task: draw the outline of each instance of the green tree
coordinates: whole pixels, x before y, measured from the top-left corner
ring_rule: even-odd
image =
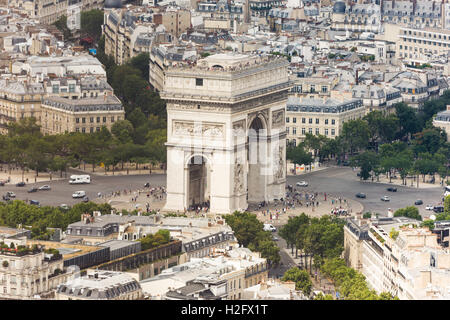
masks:
[[[95,10],[85,11],[81,12],[81,32],[83,35],[87,35],[91,37],[97,41],[99,40],[102,34],[102,27],[104,20],[104,14],[102,10],[93,9]]]
[[[394,217],[402,216],[407,217],[418,220],[422,221],[422,218],[420,214],[419,215],[419,210],[414,206],[408,206],[408,207],[396,210],[394,213]]]
[[[350,154],[352,154],[356,151],[367,146],[369,141],[370,134],[369,127],[366,121],[363,121],[361,118],[356,120],[350,120],[344,123],[342,131],[342,136],[344,140],[348,143],[349,149]]]
[[[299,268],[293,267],[285,272],[281,280],[284,281],[291,281],[295,282],[295,289],[298,290],[302,291],[305,295],[309,296],[311,292],[312,286],[312,282],[310,276],[307,271],[298,269]]]

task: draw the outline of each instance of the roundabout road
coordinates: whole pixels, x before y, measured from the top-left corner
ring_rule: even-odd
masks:
[[[291,184],[295,186],[295,183],[303,180],[308,182],[308,187],[296,187],[297,189],[318,192],[326,192],[328,196],[341,197],[355,200],[361,203],[364,207],[364,212],[368,211],[387,215],[388,208],[395,210],[409,206],[414,206],[415,200],[421,199],[424,204],[416,206],[423,217],[429,217],[434,212],[425,210],[425,205],[430,204],[435,205],[442,201],[443,193],[443,187],[437,185],[436,187],[419,189],[412,187],[393,185],[397,188],[397,192],[389,192],[386,189],[393,184],[375,183],[368,181],[364,182],[359,180],[357,176],[357,172],[348,167],[331,167],[322,170],[301,175],[287,177],[287,184]],[[366,199],[359,199],[354,196],[359,192],[366,193]],[[390,197],[390,202],[384,202],[379,199],[386,195]]]
[[[356,174],[357,172],[348,167],[331,167],[318,171],[296,176],[287,176],[287,183],[295,186],[296,182],[303,180],[308,181],[309,187],[295,187],[303,191],[326,192],[329,197],[341,197],[356,200],[364,206],[364,212],[370,211],[382,214],[387,214],[388,207],[394,210],[415,204],[415,200],[420,199],[424,201],[423,205],[417,206],[422,216],[427,217],[433,213],[424,209],[427,204],[435,205],[441,201],[443,194],[443,188],[439,186],[432,188],[417,189],[413,187],[397,186],[397,192],[389,192],[385,189],[391,184],[385,184],[360,181]],[[73,199],[71,196],[73,192],[80,190],[86,191],[87,195],[91,200],[96,198],[98,193],[106,194],[117,191],[143,189],[144,184],[149,181],[152,186],[166,186],[166,175],[162,174],[122,175],[91,175],[92,183],[85,185],[69,185],[68,180],[58,180],[25,185],[25,187],[18,187],[10,185],[0,187],[0,194],[2,195],[9,191],[15,192],[19,200],[31,199],[40,201],[42,205],[53,205],[57,206],[63,203],[70,205],[80,202],[80,199]],[[39,191],[35,193],[26,193],[33,186],[40,186],[46,184],[51,185],[52,191]],[[367,195],[367,199],[357,199],[354,194],[361,192]],[[383,195],[387,195],[391,198],[390,202],[384,202],[380,200]]]

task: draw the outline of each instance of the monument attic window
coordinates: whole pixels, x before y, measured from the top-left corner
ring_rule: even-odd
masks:
[[[203,79],[201,78],[196,78],[196,86],[203,86]]]

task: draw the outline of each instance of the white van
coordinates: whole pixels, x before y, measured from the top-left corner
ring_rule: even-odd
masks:
[[[264,231],[268,231],[275,232],[277,230],[276,227],[275,227],[271,224],[264,224],[264,228],[263,229]]]
[[[91,181],[90,176],[88,175],[71,175],[70,177],[69,184],[89,184]]]
[[[86,196],[86,195],[85,191],[77,191],[71,195],[73,196],[71,197],[76,198],[82,198]]]

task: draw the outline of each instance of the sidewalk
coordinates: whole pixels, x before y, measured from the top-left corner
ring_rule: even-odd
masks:
[[[22,169],[14,169],[8,172],[7,166],[2,166],[4,167],[0,167],[0,181],[6,181],[10,178],[10,182],[5,185],[14,185],[19,182],[23,181],[29,184],[31,184],[51,181],[54,180],[58,180],[65,179],[65,174],[64,176],[64,172],[61,179],[60,172],[52,173],[52,174],[45,172],[39,172],[38,178],[36,176],[36,172],[32,170],[27,170],[22,174]],[[23,180],[22,179],[23,176]]]
[[[117,176],[126,175],[135,175],[150,174],[150,169],[142,164],[137,171],[134,165],[132,168],[124,168],[124,170],[119,169],[114,171],[110,170],[106,172],[104,167],[96,166],[93,173],[92,169],[92,165],[87,164],[79,167],[74,168],[70,168],[71,171],[79,172],[79,174],[99,175],[104,175],[102,176],[109,175],[107,176],[114,175],[119,175]],[[157,168],[152,168],[151,171],[152,174],[164,174],[165,170]]]
[[[372,182],[372,178],[365,180],[360,179],[357,175],[360,169],[357,169],[353,171],[356,179],[360,180],[361,182],[370,183],[375,183],[388,184],[392,185],[405,187],[417,189],[417,177],[410,178],[406,178],[406,184],[407,185],[403,184],[403,180],[398,174],[396,177],[392,176],[391,183],[389,177],[383,174],[378,177],[378,180],[375,176]],[[431,188],[435,188],[442,187],[440,178],[436,174],[434,183],[423,182],[422,176],[419,177],[419,189]],[[433,176],[425,175],[425,181],[430,181]]]
[[[327,194],[327,201],[324,200],[324,195],[319,193],[318,200],[320,205],[314,207],[310,206],[306,207],[305,205],[301,206],[296,205],[293,209],[289,207],[285,213],[282,212],[283,204],[275,205],[270,205],[260,209],[261,210],[247,210],[252,213],[255,213],[260,221],[264,223],[271,223],[275,225],[281,225],[286,224],[290,216],[291,217],[297,216],[304,212],[307,215],[311,217],[320,217],[324,215],[330,215],[333,209],[341,207],[347,210],[351,217],[363,211],[363,205],[355,200],[349,199],[342,199],[340,204],[338,198],[333,196],[334,195]],[[263,210],[267,211],[269,208],[269,214],[262,213]],[[280,212],[277,220],[276,215],[277,210]],[[272,213],[272,221],[270,218],[270,213]]]
[[[335,296],[335,287],[333,283],[328,279],[320,274],[320,271],[318,271],[317,274],[312,275],[311,278],[312,284],[313,282],[313,287],[312,291],[320,290],[321,291],[325,294],[331,294],[334,298]],[[300,258],[300,251],[297,258],[295,256],[295,247],[294,250],[294,254],[292,254],[292,249],[285,248],[281,249],[284,250],[294,261],[297,266],[302,265],[304,269],[304,258]],[[309,257],[308,260],[308,270],[307,270],[309,273]]]

